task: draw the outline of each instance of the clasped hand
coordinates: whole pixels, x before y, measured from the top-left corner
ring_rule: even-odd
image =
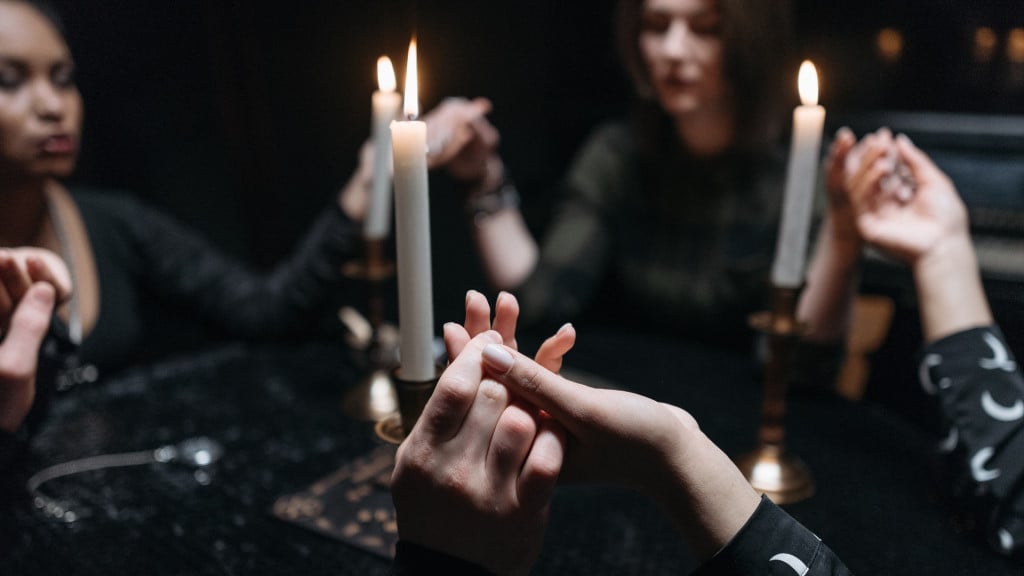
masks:
[[[47,330],[55,303],[70,298],[71,288],[70,274],[63,262],[53,253],[37,248],[0,249],[0,252],[0,350],[0,429],[13,433],[21,426],[35,399],[35,381],[39,349]]]

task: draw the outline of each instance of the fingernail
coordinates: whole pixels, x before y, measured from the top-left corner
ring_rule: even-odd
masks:
[[[472,296],[476,291],[472,289],[468,290],[467,290],[465,297],[465,300],[468,305],[470,299]]]
[[[907,144],[912,146],[914,145],[911,139],[906,135],[902,133],[900,133],[896,138],[901,141],[902,141]]]
[[[559,335],[572,327],[572,323],[571,322],[567,322],[561,326],[557,332]]]
[[[489,344],[482,350],[482,356],[484,361],[490,368],[494,369],[503,374],[508,372],[513,366],[514,360],[511,354],[507,352],[504,348],[496,344]]]
[[[48,307],[53,305],[55,297],[55,290],[48,284],[44,284],[45,288],[33,290],[29,296],[38,304]]]

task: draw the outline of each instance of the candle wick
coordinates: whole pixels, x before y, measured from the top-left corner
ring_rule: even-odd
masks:
[[[416,115],[414,114],[406,114],[405,117],[407,121],[412,121],[416,119]]]

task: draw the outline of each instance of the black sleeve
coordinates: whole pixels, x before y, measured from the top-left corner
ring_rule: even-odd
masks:
[[[783,575],[804,574],[845,576],[851,573],[829,548],[815,535],[764,496],[760,505],[744,526],[726,546],[695,572],[693,576],[708,576]]]
[[[333,202],[313,225],[304,240],[289,258],[279,264],[268,274],[256,273],[221,253],[198,235],[170,218],[153,210],[141,210],[131,224],[139,261],[144,262],[143,280],[151,291],[165,300],[196,311],[197,316],[231,335],[246,338],[258,338],[270,335],[294,334],[305,330],[318,313],[323,313],[335,290],[343,284],[342,264],[355,253],[359,235],[358,226],[344,215]]]
[[[433,575],[456,576],[486,576],[490,573],[478,565],[466,561],[434,550],[423,547],[411,542],[400,540],[396,547],[396,555],[392,567],[392,575],[397,576]]]
[[[24,448],[24,442],[19,436],[5,430],[0,430],[0,477],[7,475],[22,452]]]
[[[1006,554],[1014,554],[1024,549],[1024,443],[1024,379],[998,328],[989,326],[962,331],[935,342],[924,348],[919,366],[921,384],[925,391],[938,396],[943,414],[950,427],[950,433],[942,447],[951,454],[960,473],[957,492],[968,499],[988,516],[987,533],[993,547]]]

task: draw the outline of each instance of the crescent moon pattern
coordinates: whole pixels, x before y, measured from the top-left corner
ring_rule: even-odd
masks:
[[[782,562],[789,566],[799,576],[804,576],[809,573],[809,568],[799,558],[787,553],[779,553],[770,558],[768,562],[777,561]]]
[[[957,427],[951,427],[948,435],[939,445],[939,450],[944,453],[951,453],[957,447],[959,440],[959,433]]]
[[[993,447],[987,447],[980,450],[971,458],[970,465],[972,476],[976,482],[980,483],[987,482],[999,477],[1001,473],[999,469],[991,470],[984,468],[985,465],[994,453]]]
[[[923,358],[918,370],[919,379],[923,390],[929,395],[935,395],[937,392],[936,384],[932,382],[930,374],[930,369],[942,363],[942,357],[938,354],[933,353],[927,355]],[[938,383],[938,388],[947,389],[952,385],[950,378],[942,378]]]
[[[999,542],[1001,549],[1005,552],[1009,552],[1012,550],[1014,543],[1012,535],[1004,528],[999,528],[998,533]]]
[[[1009,359],[1009,355],[1005,347],[1000,340],[990,333],[986,332],[983,336],[985,342],[993,352],[993,358],[983,358],[979,360],[979,366],[987,370],[994,370],[999,369],[1007,372],[1011,372],[1015,371],[1017,366],[1015,361]]]
[[[1014,404],[1008,407],[1000,404],[996,402],[989,391],[985,391],[981,398],[981,404],[982,408],[987,415],[993,419],[1003,422],[1012,422],[1021,419],[1024,415],[1024,400],[1018,398]]]

